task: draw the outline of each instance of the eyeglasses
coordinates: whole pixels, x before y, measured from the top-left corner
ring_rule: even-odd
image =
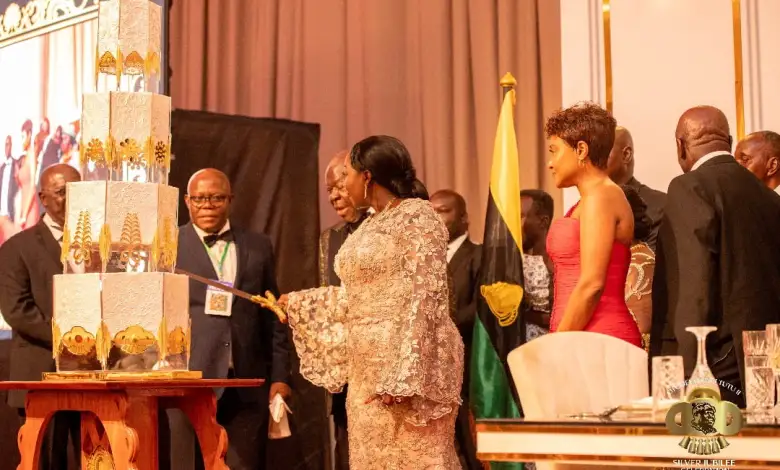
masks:
[[[191,196],[187,195],[188,199],[193,205],[197,207],[201,207],[209,203],[215,207],[219,207],[223,206],[230,196],[224,195],[198,196]]]

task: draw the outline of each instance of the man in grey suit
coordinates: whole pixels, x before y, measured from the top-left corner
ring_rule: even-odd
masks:
[[[218,390],[217,420],[226,429],[230,443],[226,460],[232,470],[256,470],[265,468],[265,450],[268,430],[269,400],[278,394],[286,399],[290,397],[289,376],[289,345],[286,327],[279,322],[275,314],[247,300],[235,297],[190,280],[190,313],[192,320],[192,341],[190,369],[203,371],[203,378],[263,378],[267,384],[260,388]],[[229,219],[232,196],[229,180],[224,173],[215,169],[204,169],[194,174],[189,182],[185,199],[192,222],[180,227],[177,266],[186,271],[227,284],[251,293],[277,292],[273,247],[268,236],[232,227]],[[197,468],[202,468],[202,459],[196,459]]]

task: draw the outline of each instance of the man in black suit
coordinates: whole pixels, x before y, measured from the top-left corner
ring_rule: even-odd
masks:
[[[5,140],[4,152],[3,157],[0,161],[0,243],[15,233],[15,228],[13,224],[15,220],[15,207],[14,203],[16,195],[19,189],[17,179],[17,160],[13,158],[12,149],[12,139],[9,134]]]
[[[50,167],[43,172],[41,179],[42,189],[39,195],[46,212],[43,218],[34,226],[13,236],[0,247],[0,308],[5,319],[12,329],[12,344],[9,380],[38,381],[42,379],[42,373],[55,371],[55,364],[52,358],[52,329],[51,325],[53,304],[52,288],[54,275],[63,273],[63,266],[60,260],[63,225],[65,218],[66,183],[81,180],[78,172],[70,166],[59,164]],[[60,412],[49,426],[42,448],[40,469],[68,469],[68,434],[77,448],[80,437],[80,414],[71,412]],[[18,409],[20,416],[24,419],[25,393],[21,391],[11,391],[8,395],[8,405]],[[71,468],[77,464],[72,459]]]
[[[659,233],[653,292],[653,313],[650,351],[652,355],[683,355],[686,378],[693,372],[697,356],[697,342],[694,335],[684,329],[693,326],[714,326],[718,329],[707,337],[707,362],[719,384],[722,398],[743,407],[745,386],[742,332],[746,330],[763,330],[767,323],[780,323],[780,198],[736,162],[730,151],[732,141],[726,116],[718,109],[707,105],[687,110],[679,120],[676,132],[678,160],[684,173],[670,182],[664,216]]]
[[[320,236],[320,286],[336,286],[341,285],[341,281],[335,271],[334,261],[336,255],[346,239],[357,229],[366,217],[365,213],[357,210],[343,190],[344,164],[348,151],[342,151],[335,155],[329,163],[325,172],[326,187],[330,203],[342,221],[322,232]],[[346,406],[346,386],[344,391],[331,395],[331,412],[333,419],[335,435],[332,437],[335,441],[335,469],[340,470],[349,470],[348,436]]]
[[[449,232],[449,242],[447,252],[448,268],[454,292],[454,320],[463,338],[466,358],[462,394],[464,403],[457,417],[456,432],[456,439],[461,452],[462,462],[468,470],[474,470],[482,468],[476,457],[476,449],[471,431],[468,400],[469,378],[469,362],[473,329],[476,316],[477,280],[481,257],[481,247],[471,241],[468,237],[469,222],[466,203],[463,197],[455,191],[446,189],[434,193],[429,200],[444,222]]]
[[[660,191],[651,188],[638,181],[634,176],[634,149],[632,136],[626,128],[619,126],[616,129],[615,140],[607,164],[607,171],[610,177],[616,184],[631,186],[635,188],[647,206],[647,214],[652,222],[652,230],[647,242],[655,252],[658,231],[663,215],[663,209],[666,203],[666,194]]]
[[[280,323],[274,313],[244,299],[234,297],[190,280],[190,312],[192,323],[191,369],[202,371],[204,378],[263,378],[267,384],[258,389],[232,389],[218,390],[217,420],[227,431],[230,443],[226,460],[232,470],[255,470],[265,468],[265,452],[268,430],[269,402],[277,393],[287,400],[290,396],[289,377],[289,345],[286,327]],[[189,183],[185,200],[192,221],[180,228],[177,266],[189,272],[232,285],[246,292],[262,294],[267,291],[278,293],[272,244],[267,236],[231,227],[229,220],[232,195],[229,181],[225,174],[215,169],[204,169],[194,174]],[[225,300],[221,309],[219,299]]]

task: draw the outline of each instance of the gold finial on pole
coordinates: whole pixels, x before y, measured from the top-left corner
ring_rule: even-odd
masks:
[[[511,90],[512,90],[516,87],[517,83],[516,79],[514,77],[511,73],[507,72],[500,80],[500,85],[503,91],[502,98]]]

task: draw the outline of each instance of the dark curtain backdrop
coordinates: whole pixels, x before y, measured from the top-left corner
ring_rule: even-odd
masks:
[[[318,165],[319,125],[284,120],[251,118],[196,111],[175,110],[172,116],[172,151],[174,156],[169,184],[179,188],[181,196],[179,218],[181,225],[189,221],[189,215],[183,200],[189,178],[196,170],[211,167],[224,171],[232,181],[234,196],[231,221],[245,228],[268,234],[273,241],[276,257],[277,279],[282,293],[317,286],[318,244],[319,228]],[[297,355],[293,354],[292,438],[269,442],[269,468],[318,470],[324,468],[328,443],[328,427],[325,391],[305,381],[298,373]]]

